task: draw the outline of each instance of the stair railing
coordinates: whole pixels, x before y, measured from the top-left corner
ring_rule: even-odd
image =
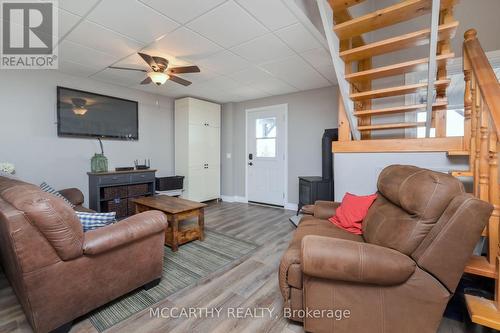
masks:
[[[360,133],[357,129],[357,122],[354,116],[354,104],[350,98],[350,85],[345,78],[345,63],[340,57],[340,42],[333,30],[334,25],[333,18],[333,12],[327,0],[317,0],[317,4],[319,9],[323,25],[334,67],[339,88],[339,104],[342,103],[343,108],[350,126],[352,138],[354,140],[360,140]]]
[[[497,314],[500,313],[499,271],[498,260],[500,254],[499,246],[500,202],[498,167],[498,140],[500,136],[500,85],[493,69],[477,37],[477,32],[473,29],[466,31],[464,36],[465,40],[463,46],[463,62],[465,86],[464,103],[464,150],[471,152],[469,161],[474,181],[473,187],[474,195],[485,201],[489,202],[495,207],[488,224],[485,235],[488,236],[488,263],[495,268],[497,283],[495,299],[493,303],[497,310]]]

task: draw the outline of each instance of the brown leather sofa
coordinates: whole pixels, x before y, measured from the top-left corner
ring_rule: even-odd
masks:
[[[157,281],[161,278],[163,263],[164,231],[167,224],[165,215],[157,210],[136,215],[112,225],[84,233],[81,225],[73,210],[61,199],[42,191],[37,186],[11,179],[0,177],[0,248],[3,268],[23,308],[27,318],[35,331],[44,333],[57,329],[61,331],[68,329],[72,320],[137,288]],[[76,209],[83,210],[83,195],[76,189],[62,191],[63,195],[77,205]]]
[[[461,277],[465,266],[492,212],[492,206],[464,192],[462,184],[455,178],[445,174],[410,166],[393,165],[383,169],[378,180],[378,197],[370,208],[362,226],[363,236],[351,234],[333,225],[327,219],[333,215],[339,204],[332,202],[317,202],[314,208],[314,215],[302,219],[287,250],[281,260],[279,272],[279,284],[284,299],[285,315],[293,320],[303,322],[305,330],[309,332],[376,333],[417,333],[436,332],[445,308]]]

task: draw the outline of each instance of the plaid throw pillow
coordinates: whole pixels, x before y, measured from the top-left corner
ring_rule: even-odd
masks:
[[[83,227],[84,232],[88,231],[102,227],[112,224],[116,222],[116,212],[102,213],[75,212],[79,219]]]
[[[73,208],[77,207],[73,204],[63,196],[57,191],[48,184],[45,182],[44,182],[38,187],[40,187],[42,191],[49,193],[58,197],[62,199],[69,205]]]

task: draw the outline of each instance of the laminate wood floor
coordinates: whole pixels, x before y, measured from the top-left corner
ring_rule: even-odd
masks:
[[[282,299],[278,286],[277,272],[280,259],[292,235],[294,228],[288,219],[294,212],[281,209],[237,203],[216,203],[206,208],[206,227],[219,232],[228,234],[260,245],[257,251],[239,265],[225,273],[188,290],[184,290],[170,296],[158,305],[159,308],[223,308],[220,319],[190,318],[167,319],[151,317],[148,309],[111,328],[106,332],[145,332],[149,333],[170,332],[291,332],[303,332],[301,325],[287,320],[281,315]],[[0,332],[32,332],[32,331],[16,298],[5,277],[0,270]],[[273,317],[238,319],[232,318],[226,310],[233,307],[248,308],[275,308]],[[444,318],[438,333],[461,333],[465,331],[461,323]],[[95,329],[87,319],[74,324],[71,333],[96,333]]]

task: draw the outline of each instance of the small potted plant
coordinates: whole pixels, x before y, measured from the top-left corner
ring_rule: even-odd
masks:
[[[11,175],[15,174],[15,168],[14,164],[5,162],[1,162],[3,163],[0,163],[0,171],[7,174],[11,174]]]

